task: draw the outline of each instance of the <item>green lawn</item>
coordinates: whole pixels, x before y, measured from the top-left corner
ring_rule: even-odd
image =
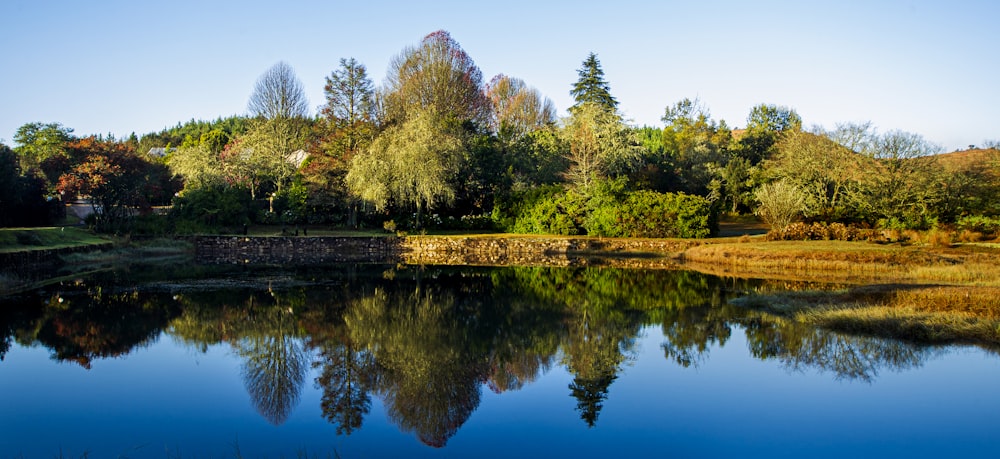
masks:
[[[87,229],[71,227],[46,227],[44,228],[6,228],[0,229],[0,252],[12,252],[28,250],[44,250],[87,245],[108,243],[110,240],[93,234]]]

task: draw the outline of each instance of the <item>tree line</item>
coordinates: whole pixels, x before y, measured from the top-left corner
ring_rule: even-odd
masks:
[[[161,132],[122,140],[100,136],[76,137],[60,123],[28,123],[14,136],[15,148],[0,146],[0,225],[36,225],[59,217],[60,202],[87,196],[98,210],[92,223],[100,230],[197,232],[227,230],[247,224],[321,224],[355,228],[496,230],[534,233],[658,237],[706,237],[716,230],[719,214],[757,214],[778,229],[797,219],[903,229],[922,229],[976,220],[980,227],[999,228],[1000,164],[995,142],[967,161],[944,159],[939,148],[916,134],[900,131],[881,132],[869,123],[839,123],[834,129],[806,128],[794,108],[762,103],[751,109],[744,129],[732,129],[697,100],[684,99],[664,108],[663,127],[632,126],[624,119],[596,54],[586,56],[569,91],[575,103],[561,119],[551,101],[520,78],[500,74],[487,81],[472,59],[446,31],[436,31],[391,59],[384,84],[376,86],[362,63],[345,57],[326,79],[324,104],[311,116],[303,86],[289,65],[281,61],[260,76],[248,101],[248,115],[185,123]],[[172,205],[170,216],[153,224],[143,216],[154,205]]]

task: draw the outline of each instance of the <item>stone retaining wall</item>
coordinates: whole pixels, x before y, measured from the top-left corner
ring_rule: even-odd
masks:
[[[193,238],[197,262],[212,264],[298,264],[303,265],[342,262],[361,262],[460,265],[534,265],[563,266],[588,263],[587,257],[613,257],[632,260],[636,258],[658,259],[679,253],[699,242],[683,240],[651,240],[502,236],[454,237],[450,236],[368,237],[259,237],[236,236],[201,236]],[[616,264],[611,260],[601,264]]]

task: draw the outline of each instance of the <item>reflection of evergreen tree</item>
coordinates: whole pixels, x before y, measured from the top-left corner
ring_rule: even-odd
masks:
[[[622,364],[629,358],[625,353],[631,353],[641,320],[641,314],[610,308],[602,308],[596,311],[592,310],[586,299],[580,299],[580,304],[568,324],[568,334],[563,344],[564,362],[569,370],[574,376],[574,382],[570,385],[571,393],[577,400],[577,408],[583,420],[591,427],[595,425],[604,401],[607,397],[610,385],[616,378]]]
[[[577,399],[577,411],[579,411],[581,419],[585,421],[589,427],[593,427],[596,423],[604,402],[608,395],[610,385],[617,377],[614,371],[604,371],[599,374],[586,378],[577,375],[570,386],[572,396]]]
[[[185,305],[185,313],[171,323],[171,332],[183,341],[202,347],[223,342],[229,343],[242,359],[242,371],[245,385],[252,403],[259,413],[270,422],[277,425],[283,423],[297,404],[308,368],[308,359],[295,311],[304,308],[307,303],[303,289],[268,291],[236,290],[223,290],[201,294],[177,295],[178,301]]]

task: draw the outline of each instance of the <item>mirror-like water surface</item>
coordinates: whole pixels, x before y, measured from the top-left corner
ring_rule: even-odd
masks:
[[[923,347],[893,340],[843,335],[805,326],[727,303],[745,292],[803,287],[721,279],[692,272],[573,268],[421,268],[360,265],[282,271],[243,269],[225,273],[199,267],[159,279],[149,272],[121,272],[55,285],[0,302],[0,388],[0,457],[479,457],[643,455],[688,457],[841,456],[990,456],[1000,451],[998,428],[1000,361],[994,353],[971,347]]]

